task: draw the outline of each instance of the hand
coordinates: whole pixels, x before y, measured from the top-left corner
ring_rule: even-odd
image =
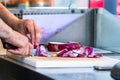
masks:
[[[33,20],[29,19],[27,19],[23,20],[18,18],[14,15],[5,7],[1,4],[0,5],[0,11],[3,13],[0,13],[0,18],[9,26],[16,31],[17,31],[25,35],[26,37],[28,33],[29,35],[30,33],[30,40],[32,44],[37,46],[38,45],[39,45],[41,34],[40,29],[39,28]]]
[[[28,19],[24,19],[26,20],[19,20],[18,19],[17,24],[14,28],[13,26],[12,28],[17,31],[26,36],[28,35],[26,34],[30,34],[30,40],[32,44],[37,46],[38,44],[39,46],[41,36],[41,32],[40,29],[34,21],[35,20]]]
[[[13,31],[13,35],[9,38],[5,39],[4,41],[9,43],[19,48],[15,49],[8,49],[8,52],[15,54],[21,55],[25,55],[23,56],[27,55],[31,55],[33,47],[34,46],[30,43],[29,42],[28,38],[15,31]]]

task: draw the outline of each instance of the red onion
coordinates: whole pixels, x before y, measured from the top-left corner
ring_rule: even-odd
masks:
[[[61,56],[64,57],[70,57],[70,54],[72,54],[72,51],[69,51],[65,53]]]
[[[90,58],[94,58],[94,55],[88,55],[85,57]]]
[[[64,49],[59,52],[57,54],[58,57],[75,57],[79,54],[75,52],[75,49],[74,51],[72,50],[69,51],[68,49]]]
[[[85,48],[81,47],[79,50],[78,54],[85,54]]]
[[[62,43],[61,43],[52,42],[48,43],[48,47],[47,45],[48,51],[57,52],[62,50],[66,48],[69,50],[78,49],[83,46],[82,45],[82,44],[78,42],[74,42]]]
[[[89,58],[98,58],[102,57],[102,54],[94,54],[94,50],[93,47],[85,47],[87,48],[80,47],[82,48],[71,50],[69,50],[66,48],[57,53],[57,56],[60,57],[68,57],[73,58],[77,57],[82,58],[86,57]]]
[[[104,56],[101,54],[96,54],[95,53],[94,58],[99,58]]]
[[[34,56],[38,56],[40,52],[40,48],[39,47],[41,46],[37,46],[35,47],[36,49],[36,54],[34,54]]]
[[[51,55],[48,55],[48,51],[46,49],[43,45],[39,45],[41,46],[37,46],[36,49],[37,51],[35,56],[43,56],[46,57]]]
[[[68,49],[64,49],[62,50],[59,52],[58,52],[56,56],[58,57],[62,57],[64,53],[68,52]]]
[[[50,42],[52,43],[48,43],[47,47],[49,51],[54,51],[52,52],[60,51],[55,55],[58,57],[64,57],[77,58],[77,57],[80,58],[85,58],[83,57],[92,58],[98,58],[102,57],[102,54],[95,54],[94,52],[94,48],[89,46],[84,48],[83,46],[82,48],[82,44],[78,42],[72,42],[62,43]],[[38,46],[36,48],[37,52],[36,50],[36,56],[42,56],[46,57],[50,56],[48,53],[47,49],[42,45]]]
[[[78,54],[71,51],[69,51],[70,53],[69,52],[68,57],[75,58],[79,55]]]
[[[104,56],[101,54],[95,54],[93,55],[87,55],[88,58],[99,58]]]
[[[76,57],[80,58],[84,58],[85,56],[85,54],[78,54],[78,56]]]
[[[93,55],[94,54],[94,50],[93,47],[88,46],[88,47],[85,48],[86,51],[86,55]]]

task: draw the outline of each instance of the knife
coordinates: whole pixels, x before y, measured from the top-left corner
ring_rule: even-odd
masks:
[[[4,42],[3,44],[3,48],[6,49],[17,49],[17,47],[13,45],[9,44],[11,43]]]
[[[3,42],[3,48],[6,49],[16,49],[19,48],[9,43],[5,42]],[[36,55],[36,51],[38,50],[34,49],[33,48],[31,56],[35,56]]]

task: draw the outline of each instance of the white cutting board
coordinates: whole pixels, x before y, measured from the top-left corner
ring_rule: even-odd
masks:
[[[16,55],[11,54],[9,53],[8,57],[12,58],[19,61],[27,64],[37,68],[46,67],[86,67],[101,66],[111,66],[111,67],[115,65],[116,63],[120,62],[120,60],[107,57],[97,58],[68,58],[54,57],[42,57],[34,56],[24,57]]]

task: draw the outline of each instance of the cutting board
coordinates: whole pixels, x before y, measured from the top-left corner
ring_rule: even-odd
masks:
[[[10,54],[7,53],[7,56],[13,59],[24,63],[32,66],[36,68],[55,67],[86,67],[101,66],[111,66],[111,67],[115,65],[116,63],[120,62],[120,60],[107,57],[95,58],[68,58],[54,57],[44,57],[34,56],[24,57],[12,54],[8,53]]]

